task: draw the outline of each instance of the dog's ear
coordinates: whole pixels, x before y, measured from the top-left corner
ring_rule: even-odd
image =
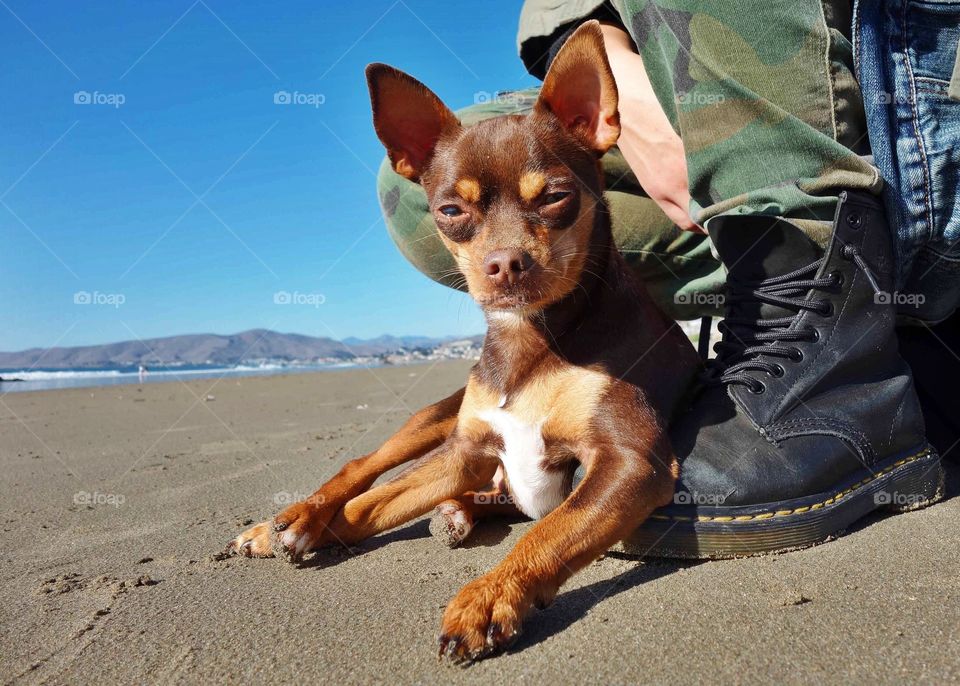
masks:
[[[546,75],[536,106],[537,111],[548,111],[554,114],[566,128],[597,152],[602,154],[615,144],[620,134],[617,87],[607,57],[599,22],[591,20],[578,27],[560,49]]]
[[[384,64],[374,63],[367,66],[366,74],[370,95],[375,131],[386,148],[395,172],[411,180],[418,181],[442,133],[460,126],[456,117],[433,92],[417,80],[403,72]]]

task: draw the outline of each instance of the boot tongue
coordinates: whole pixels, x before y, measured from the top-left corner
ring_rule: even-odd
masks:
[[[806,236],[796,225],[776,217],[723,215],[715,218],[709,222],[709,235],[721,260],[729,272],[739,280],[752,282],[783,275],[812,264],[823,256],[823,250]]]
[[[796,225],[776,217],[723,215],[710,220],[708,227],[710,238],[728,273],[728,279],[741,284],[746,283],[753,284],[762,280],[782,276],[811,265],[824,256],[823,249],[807,237]],[[796,311],[756,300],[732,302],[726,313],[727,317],[750,320],[770,319],[793,316]],[[731,326],[737,337],[746,340],[751,336],[752,327]],[[812,274],[802,278],[812,278]]]

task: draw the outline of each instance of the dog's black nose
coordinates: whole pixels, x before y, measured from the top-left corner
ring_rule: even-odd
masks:
[[[528,271],[533,264],[533,260],[529,253],[516,249],[501,249],[489,253],[484,260],[483,265],[484,271],[488,277],[495,282],[497,286],[513,285]]]

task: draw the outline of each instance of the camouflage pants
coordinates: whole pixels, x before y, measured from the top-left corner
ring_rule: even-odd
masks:
[[[822,245],[828,240],[839,188],[859,188],[878,193],[883,185],[875,168],[859,156],[868,150],[861,92],[853,76],[849,2],[800,0],[732,2],[684,0],[612,0],[637,46],[658,98],[683,140],[687,159],[692,217],[709,229],[709,219],[722,214],[759,214],[788,217]],[[678,231],[644,192],[615,147],[603,159],[614,235],[621,252],[664,310],[678,319],[717,313],[713,296],[723,287],[724,274],[703,236]],[[386,164],[381,167],[378,186],[388,229],[404,255],[423,273],[442,282],[454,265],[437,237],[422,188],[395,174]],[[502,114],[528,112],[536,99],[536,90],[501,94],[458,112],[465,124]]]

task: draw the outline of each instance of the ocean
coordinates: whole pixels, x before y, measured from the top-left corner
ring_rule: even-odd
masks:
[[[18,369],[0,368],[0,395],[13,392],[89,387],[139,384],[138,367],[64,369]],[[163,382],[210,378],[276,375],[311,372],[371,365],[344,362],[327,364],[291,365],[268,363],[257,365],[240,365],[229,367],[190,365],[149,368],[144,380],[148,384]]]

